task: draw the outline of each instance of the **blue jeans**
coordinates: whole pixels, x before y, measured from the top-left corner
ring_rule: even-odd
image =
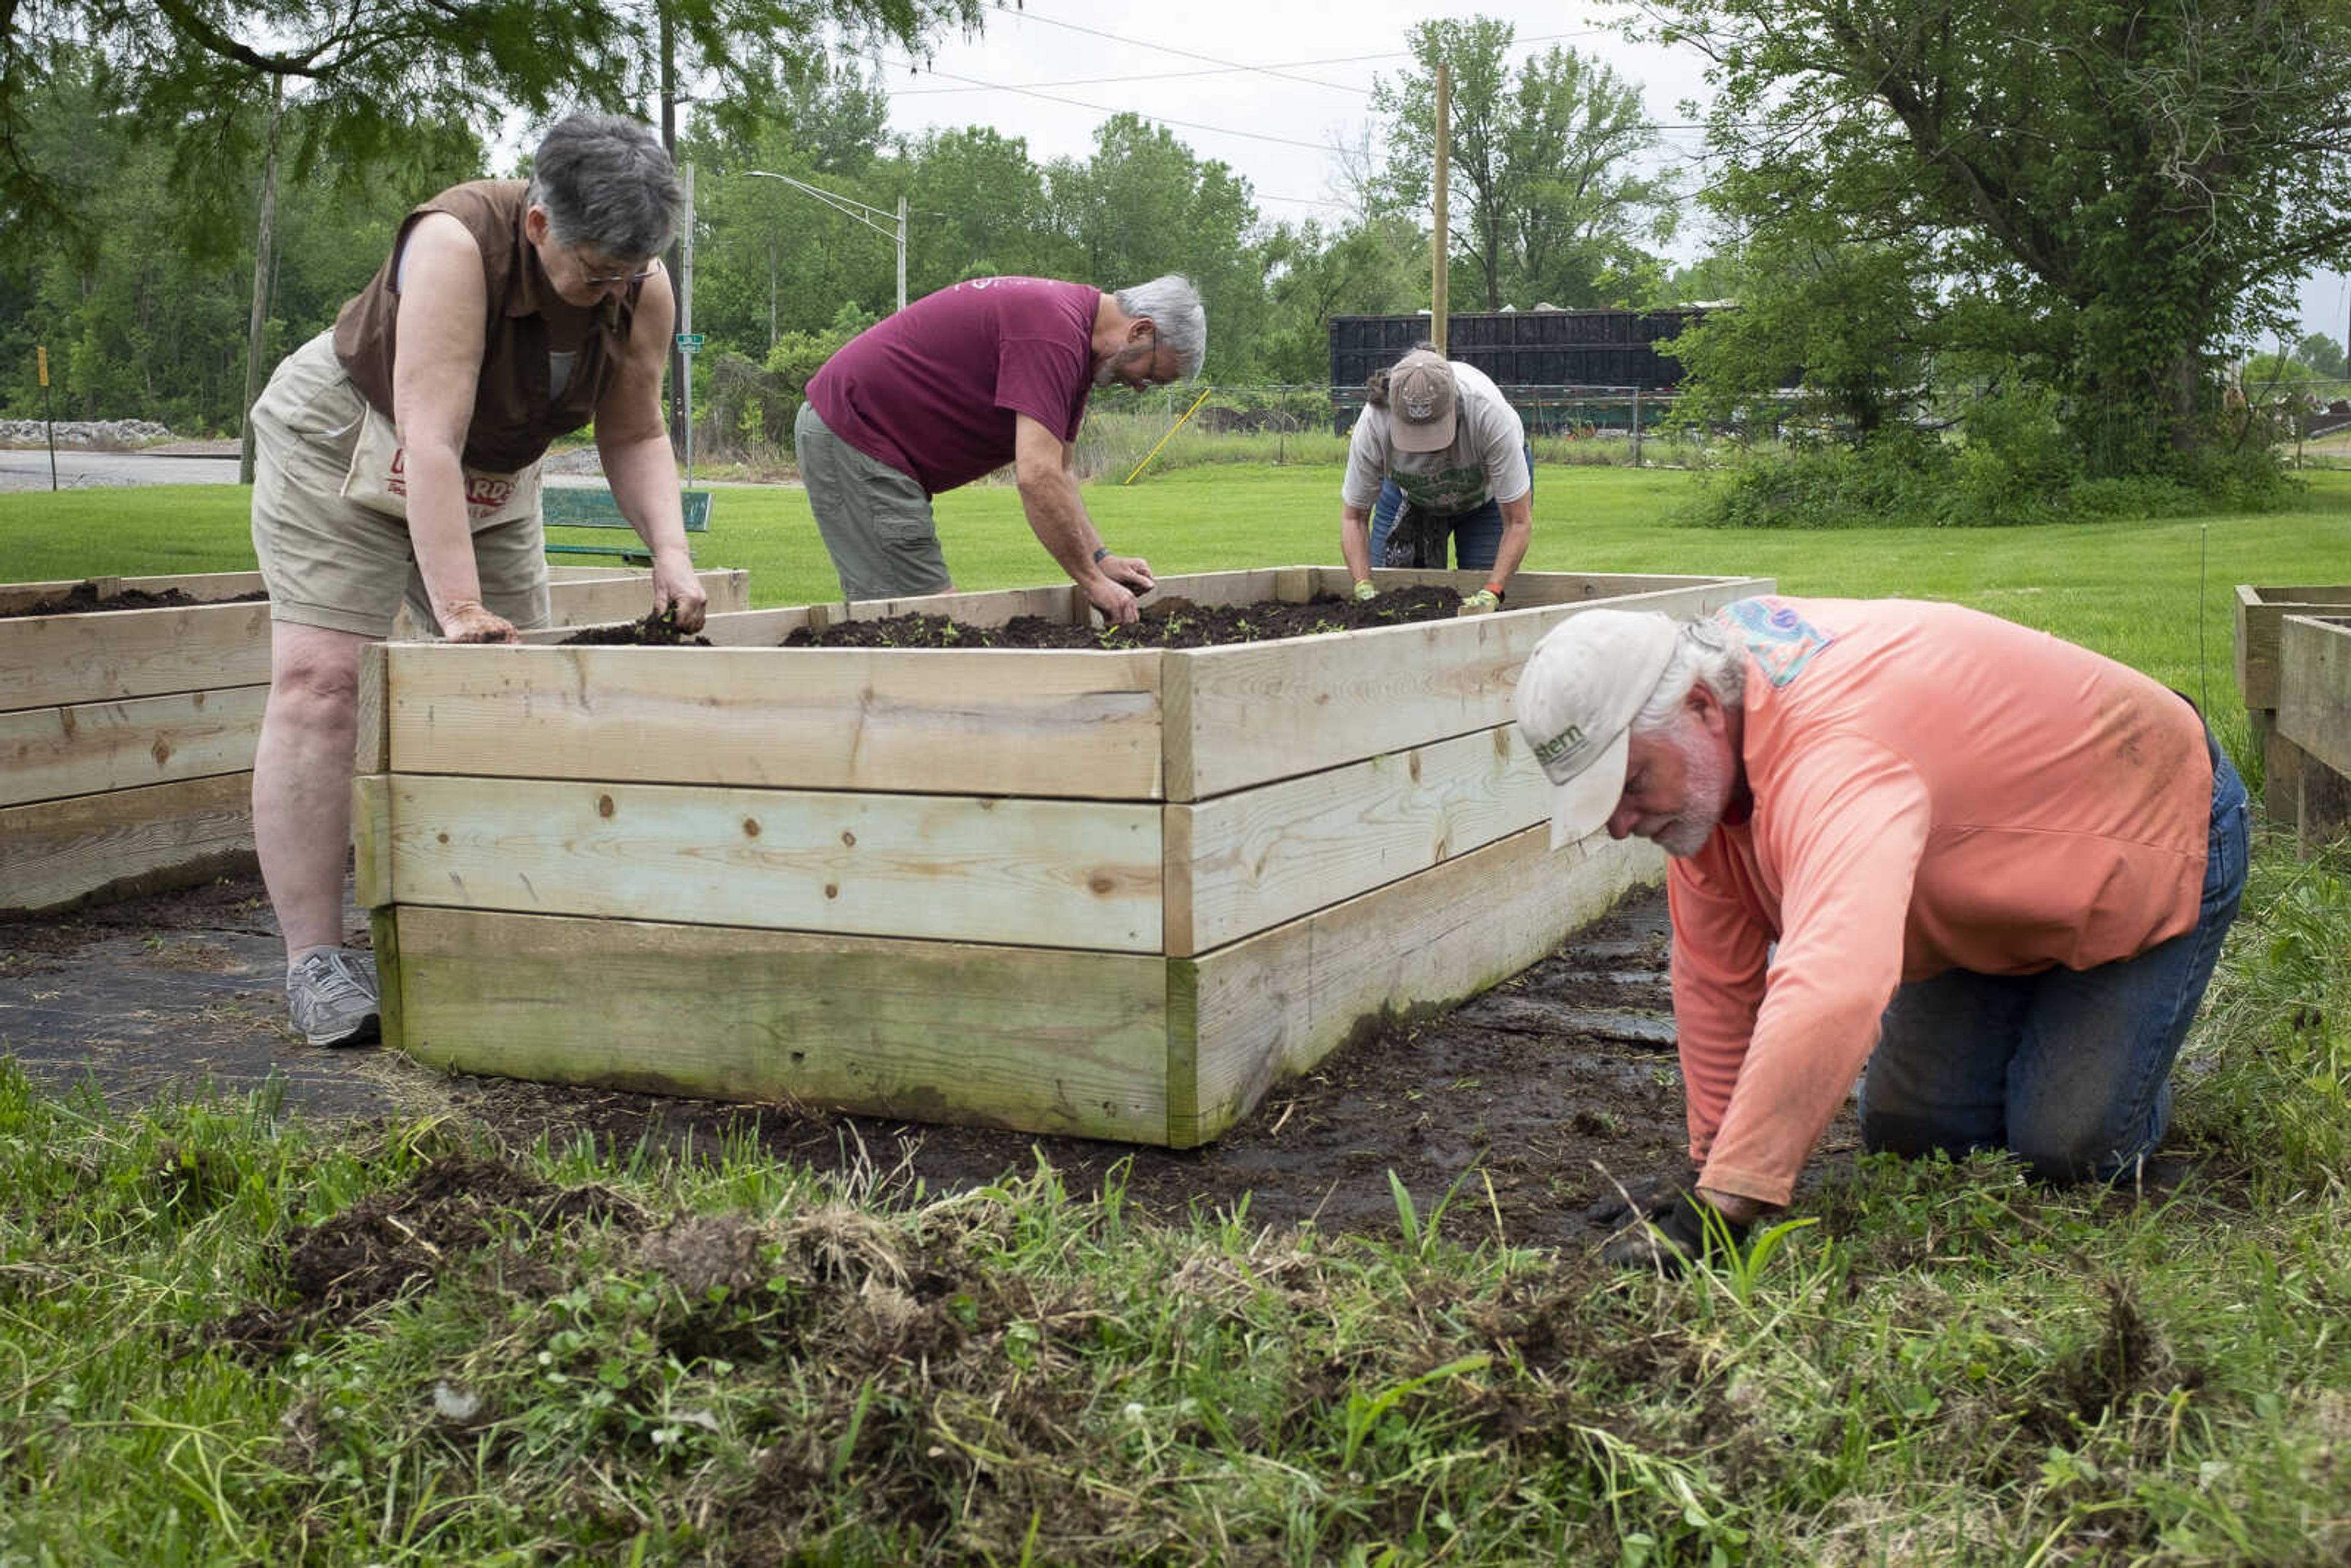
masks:
[[[1899,988],[1882,1019],[1882,1033],[1860,1088],[1860,1121],[1865,1147],[1908,1155],[2005,1148],[2022,1157],[2037,1176],[2054,1180],[2110,1179],[2154,1151],[2168,1126],[2171,1108],[2170,1069],[2206,989],[2223,937],[2237,913],[2248,868],[2248,810],[2244,787],[2226,758],[2211,746],[2215,767],[2207,873],[2196,926],[2140,954],[2083,971],[2059,968],[2027,976],[1995,976],[1956,970]]]
[[[1490,496],[1477,507],[1445,518],[1450,526],[1457,565],[1461,570],[1489,570],[1494,564],[1504,527],[1498,502]],[[1384,479],[1371,518],[1371,563],[1375,567],[1384,566],[1387,538],[1403,504],[1403,494],[1393,479]],[[1530,480],[1530,500],[1534,464],[1530,447],[1526,452]]]

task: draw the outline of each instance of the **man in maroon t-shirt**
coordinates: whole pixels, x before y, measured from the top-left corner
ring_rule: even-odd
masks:
[[[796,450],[817,522],[848,601],[903,597],[952,591],[929,498],[1013,463],[1025,514],[1039,538],[1106,619],[1135,621],[1137,594],[1155,586],[1146,562],[1110,553],[1087,514],[1072,474],[1073,445],[1092,388],[1114,382],[1141,389],[1197,375],[1205,352],[1205,315],[1196,292],[1185,278],[1171,276],[1109,294],[1090,286],[1025,277],[972,278],[922,298],[852,339],[811,380],[796,423]]]

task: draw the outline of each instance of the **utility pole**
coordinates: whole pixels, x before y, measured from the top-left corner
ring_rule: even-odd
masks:
[[[655,0],[659,26],[661,85],[661,131],[664,149],[675,162],[675,106],[680,100],[676,89],[674,64],[674,30],[670,5],[664,0]],[[682,448],[691,438],[685,423],[688,416],[684,388],[688,373],[687,359],[674,341],[668,348],[670,432],[674,447]],[[683,279],[684,244],[682,235],[674,240],[665,264],[673,280]],[[682,322],[687,305],[680,283],[677,307]]]
[[[1432,341],[1436,353],[1444,358],[1447,352],[1448,285],[1449,102],[1450,95],[1449,65],[1438,63],[1436,74],[1436,138],[1434,154],[1432,259]]]
[[[283,77],[272,77],[273,100],[269,118],[259,202],[241,424],[239,484],[253,484],[256,460],[256,440],[251,413],[262,390],[261,361],[265,348],[268,302],[275,271],[274,234],[277,177],[283,103]]]
[[[676,337],[671,347],[674,361],[679,365],[684,460],[687,485],[691,484],[693,455],[691,375],[692,352],[699,348],[701,340],[692,332],[691,304],[694,261],[695,188],[695,166],[690,161],[680,169],[684,198],[684,211],[680,235],[681,264],[676,321]]]
[[[906,287],[907,201],[903,195],[898,199],[894,228],[876,220],[892,216],[882,209],[814,185],[792,176],[767,171],[745,170],[744,174],[777,180],[812,196],[847,216],[893,239],[896,248],[896,309],[903,310],[905,305]]]

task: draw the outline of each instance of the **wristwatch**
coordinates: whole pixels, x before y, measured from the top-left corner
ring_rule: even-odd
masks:
[[[1111,553],[1107,546],[1102,546],[1095,549],[1092,553],[1092,559],[1093,563],[1098,565]]]

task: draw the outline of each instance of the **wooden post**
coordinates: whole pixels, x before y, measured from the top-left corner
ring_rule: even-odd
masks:
[[[1440,357],[1447,353],[1448,284],[1449,100],[1450,95],[1449,66],[1441,63],[1437,67],[1436,128],[1433,196],[1431,343]]]

